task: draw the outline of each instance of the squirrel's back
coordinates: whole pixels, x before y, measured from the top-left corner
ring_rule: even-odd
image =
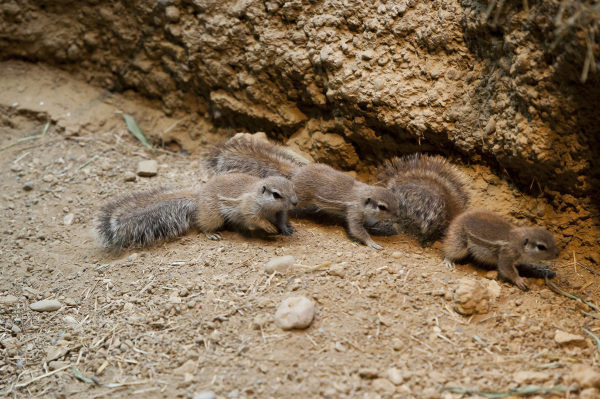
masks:
[[[172,239],[185,233],[195,224],[198,204],[195,191],[174,191],[164,187],[128,194],[108,203],[101,209],[96,228],[96,233],[103,247],[115,250],[119,250],[129,247],[145,247],[160,241]]]
[[[437,240],[444,234],[451,220],[465,210],[470,197],[468,180],[461,171],[442,157],[417,154],[394,158],[385,162],[378,170],[378,176],[381,182],[393,191],[399,201],[400,211],[400,224],[402,229],[418,237],[423,244]]]
[[[281,176],[290,178],[294,170],[308,163],[307,161],[284,147],[273,143],[267,140],[243,135],[236,135],[225,143],[221,145],[213,146],[206,155],[205,160],[207,168],[216,174],[220,174],[233,172],[246,173],[262,178],[270,176]]]

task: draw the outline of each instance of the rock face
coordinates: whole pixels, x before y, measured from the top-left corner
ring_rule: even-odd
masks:
[[[161,102],[166,113],[196,112],[217,125],[252,131],[268,131],[287,138],[318,160],[326,160],[344,168],[361,168],[388,156],[418,150],[457,151],[473,159],[491,160],[525,188],[534,180],[543,188],[581,195],[597,190],[599,176],[600,126],[596,103],[600,95],[600,75],[593,68],[585,75],[586,46],[582,28],[592,23],[583,17],[590,14],[582,11],[576,25],[556,37],[560,0],[532,3],[528,12],[521,2],[506,2],[501,10],[493,9],[486,19],[487,2],[469,0],[327,1],[187,0],[100,3],[84,0],[75,7],[69,1],[43,2],[36,0],[7,0],[0,5],[0,60],[15,58],[50,63],[74,72],[99,86],[118,91],[130,89]],[[599,38],[591,48],[596,60],[600,58]],[[578,10],[566,8],[563,21]],[[580,6],[582,2],[571,2],[568,7]]]

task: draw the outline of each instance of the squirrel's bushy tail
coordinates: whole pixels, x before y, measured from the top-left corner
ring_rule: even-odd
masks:
[[[284,147],[263,139],[241,135],[242,136],[235,136],[222,145],[213,146],[205,156],[205,160],[207,168],[216,174],[230,173],[232,172],[247,173],[257,177],[263,178],[271,176],[281,176],[290,178],[294,170],[308,163],[308,161]]]
[[[468,181],[461,171],[442,157],[416,154],[394,158],[385,162],[378,170],[378,176],[380,181],[394,192],[399,201],[401,212],[401,227],[406,231],[415,235],[424,243],[434,241],[443,235],[450,221],[465,210],[470,198],[469,185]]]
[[[95,229],[102,246],[111,250],[118,250],[130,247],[145,247],[164,240],[172,239],[185,233],[195,224],[197,201],[192,191],[173,191],[165,187],[156,189],[132,193],[124,196],[105,205],[102,209]]]

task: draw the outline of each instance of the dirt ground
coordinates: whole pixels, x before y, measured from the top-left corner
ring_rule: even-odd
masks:
[[[112,256],[98,248],[89,232],[102,203],[126,192],[167,184],[186,186],[206,179],[197,154],[146,151],[129,133],[117,109],[133,114],[145,131],[165,130],[174,122],[132,95],[116,96],[74,80],[61,71],[15,62],[0,64],[0,212],[2,223],[0,246],[2,274],[0,280],[0,397],[199,397],[202,391],[212,391],[220,398],[321,397],[344,398],[412,397],[419,398],[457,398],[467,396],[442,390],[450,386],[500,392],[533,384],[548,387],[572,384],[574,366],[596,367],[600,357],[594,341],[584,330],[600,335],[600,316],[589,307],[551,291],[541,279],[528,279],[531,290],[525,293],[502,281],[500,294],[486,314],[465,317],[454,312],[452,293],[459,279],[469,276],[485,283],[493,274],[466,264],[450,270],[441,265],[440,245],[422,249],[415,239],[402,235],[374,238],[386,248],[381,252],[350,242],[342,226],[321,225],[313,221],[292,220],[296,233],[271,240],[250,239],[233,232],[223,232],[223,240],[217,243],[195,233],[157,246]],[[482,165],[460,165],[473,181],[474,205],[491,209],[522,223],[538,223],[552,230],[565,250],[552,266],[558,275],[553,281],[561,288],[595,304],[600,296],[598,271],[600,237],[597,214],[586,203],[558,194],[550,201],[523,195]],[[277,304],[290,295],[305,295],[317,304],[316,318],[306,331],[283,331],[272,322]],[[141,159],[157,159],[159,166],[158,176],[125,183],[125,172],[133,172]],[[278,255],[294,255],[297,266],[290,271],[271,276],[264,273],[264,263]],[[56,312],[37,313],[28,306],[39,299],[57,299],[64,305]],[[557,330],[586,337],[576,344],[559,345],[554,339]],[[17,140],[41,133],[46,121],[51,122],[46,135],[3,149]],[[342,263],[344,272],[329,273],[330,266]],[[202,136],[206,143],[216,141],[217,135]]]

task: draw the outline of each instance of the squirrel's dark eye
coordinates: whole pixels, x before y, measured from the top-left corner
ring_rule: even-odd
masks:
[[[541,244],[537,244],[537,249],[541,251],[543,251],[547,250],[547,247],[545,245]]]
[[[382,211],[388,210],[386,209],[388,208],[384,205],[378,205],[378,209]]]
[[[273,197],[277,199],[282,198],[282,197],[279,193],[275,192],[271,193],[273,194]]]

